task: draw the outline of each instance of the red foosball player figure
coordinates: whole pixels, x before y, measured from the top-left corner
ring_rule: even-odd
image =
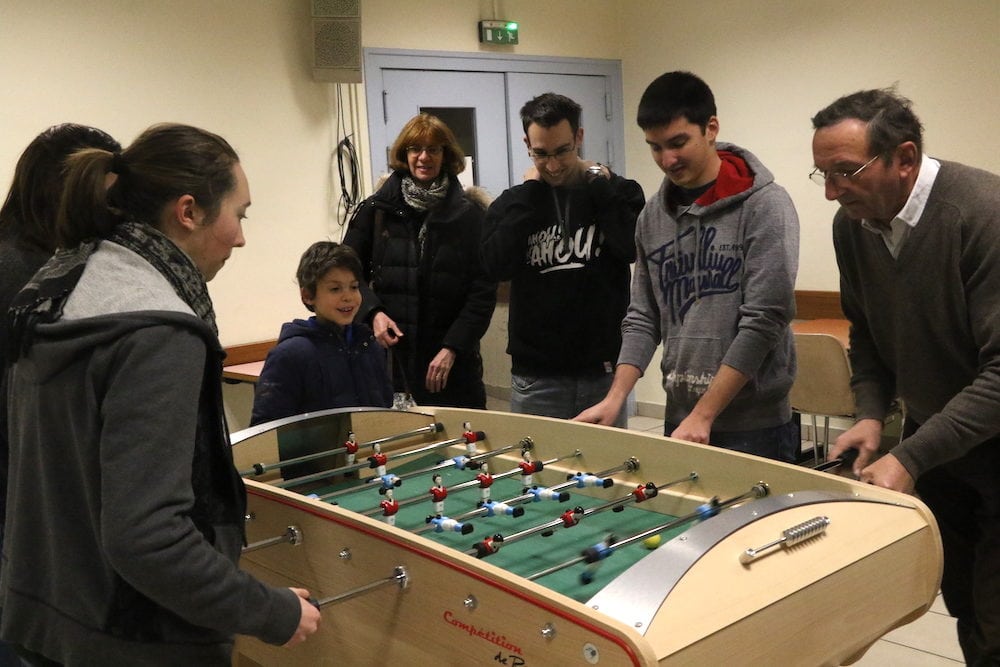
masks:
[[[433,510],[435,514],[443,515],[444,511],[444,501],[447,496],[447,489],[443,486],[441,474],[436,474],[432,477],[433,485],[429,490],[433,503]]]
[[[479,482],[479,487],[481,491],[481,498],[476,507],[481,507],[490,500],[491,494],[490,488],[492,485],[494,480],[493,476],[489,473],[488,465],[484,463],[481,468],[480,472],[476,475],[475,479]]]
[[[482,432],[476,432],[471,429],[471,422],[465,421],[467,422],[463,422],[463,437],[466,442],[466,451],[469,456],[474,456],[477,452],[476,442],[482,440],[486,435]]]
[[[499,533],[498,533],[484,539],[474,545],[477,558],[483,558],[497,552],[502,545],[504,537]]]
[[[372,456],[368,457],[369,467],[376,469],[377,475],[381,477],[386,474],[387,455],[382,454],[380,444],[375,444],[373,447],[373,452]]]
[[[388,459],[387,455],[383,454],[379,444],[373,445],[373,455],[368,457],[369,467],[376,469],[376,477],[381,483],[380,493],[387,489],[400,486],[403,482],[398,476],[393,473],[387,473],[386,463]]]
[[[532,461],[530,453],[525,451],[522,456],[523,460],[518,464],[522,475],[522,486],[525,491],[533,486],[533,474],[542,470],[544,466],[543,461]]]
[[[658,490],[653,482],[646,482],[648,483],[638,485],[632,493],[636,503],[639,503],[650,498],[654,497],[658,494]]]
[[[386,523],[390,525],[395,525],[396,515],[399,509],[399,502],[394,499],[394,494],[392,489],[387,489],[385,493],[385,497],[379,504],[382,510],[382,515]]]
[[[356,455],[359,449],[359,448],[354,431],[350,431],[347,440],[344,444],[344,448],[346,453],[346,461],[349,466],[356,462]]]
[[[565,528],[569,528],[577,525],[584,514],[584,508],[578,506],[564,512],[560,516],[561,519]]]
[[[344,450],[346,454],[346,464],[348,468],[356,463],[356,455],[359,449],[359,448],[354,431],[350,431],[347,440],[344,444]],[[357,470],[348,470],[345,474],[345,478],[353,478],[357,477]]]

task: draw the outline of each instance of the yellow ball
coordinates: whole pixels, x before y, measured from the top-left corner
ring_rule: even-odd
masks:
[[[656,549],[661,543],[661,538],[658,534],[648,538],[643,541],[643,544],[647,549],[652,550]]]

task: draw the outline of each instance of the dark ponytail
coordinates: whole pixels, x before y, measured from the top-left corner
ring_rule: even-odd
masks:
[[[231,168],[240,160],[232,147],[218,135],[191,126],[175,124],[160,124],[147,129],[128,147],[119,153],[101,150],[82,150],[68,160],[68,173],[60,209],[58,226],[60,245],[69,248],[89,239],[107,237],[120,222],[130,220],[158,227],[164,206],[185,194],[190,195],[205,212],[209,223],[217,216],[222,200],[236,185]],[[107,186],[109,175],[114,181]]]

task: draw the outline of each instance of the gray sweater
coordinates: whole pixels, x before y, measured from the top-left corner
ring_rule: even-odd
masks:
[[[879,236],[864,229],[841,209],[834,220],[834,242],[841,275],[842,308],[852,323],[850,356],[859,418],[884,419],[887,403],[897,395],[903,400],[908,416],[923,426],[892,451],[914,478],[937,465],[961,457],[974,446],[1000,433],[1000,176],[944,160],[921,216],[894,261]]]
[[[724,432],[768,428],[787,422],[791,416],[788,395],[795,373],[794,346],[789,324],[795,313],[794,292],[798,253],[798,218],[787,192],[775,183],[772,175],[753,154],[732,144],[719,143],[716,148],[742,158],[753,180],[740,192],[726,155],[715,189],[720,197],[712,201],[711,191],[687,208],[672,209],[667,203],[672,185],[666,177],[659,191],[648,201],[639,218],[636,231],[638,257],[632,281],[630,306],[622,325],[623,339],[619,361],[645,369],[661,341],[665,344],[661,367],[667,399],[667,420],[677,424],[687,416],[713,380],[722,363],[752,378],[714,422],[713,430]]]

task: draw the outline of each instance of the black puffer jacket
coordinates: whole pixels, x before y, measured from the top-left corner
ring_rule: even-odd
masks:
[[[482,408],[486,407],[479,342],[488,328],[496,301],[496,283],[487,279],[479,259],[479,247],[486,203],[484,191],[474,188],[465,191],[453,177],[444,206],[425,215],[406,205],[400,187],[405,172],[393,172],[373,196],[362,203],[351,221],[344,242],[359,252],[365,272],[364,299],[359,315],[367,324],[378,311],[385,311],[405,333],[393,350],[396,391],[403,391],[407,385],[419,404]],[[445,390],[433,395],[423,385],[429,363],[442,348],[452,349],[457,355]],[[421,225],[427,225],[422,249],[419,240]],[[405,369],[405,384],[399,370]]]

